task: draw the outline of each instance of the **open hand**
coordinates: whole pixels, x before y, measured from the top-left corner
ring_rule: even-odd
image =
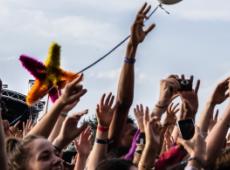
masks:
[[[229,96],[228,89],[230,88],[228,87],[230,78],[229,76],[228,78],[218,84],[214,90],[210,98],[210,100],[211,104],[215,105],[220,104],[226,100]]]
[[[141,132],[145,132],[144,131],[143,119],[144,115],[145,111],[146,111],[147,113],[148,109],[147,111],[148,108],[146,108],[146,110],[144,111],[143,105],[141,103],[140,105],[136,105],[136,108],[134,108],[134,114],[137,121],[138,126]]]
[[[143,29],[144,25],[144,20],[148,18],[147,15],[148,11],[149,12],[151,8],[150,4],[149,7],[146,2],[142,7],[137,14],[136,18],[133,25],[132,24],[131,33],[131,38],[130,40],[131,44],[135,46],[142,42],[144,42],[143,41],[148,33],[155,27],[155,24],[150,25],[146,30]]]
[[[62,94],[58,100],[64,105],[64,107],[62,111],[67,112],[71,110],[80,100],[80,98],[88,91],[85,89],[83,89],[83,86],[78,84],[82,79],[83,78],[83,74],[82,74],[77,78],[73,80],[73,81],[66,85],[65,90],[64,88],[64,93]]]
[[[89,154],[91,150],[93,145],[92,146],[93,139],[93,135],[92,135],[90,127],[89,126],[79,135],[81,136],[77,139],[76,139],[74,143],[77,151],[79,155],[86,156],[86,158]]]
[[[96,113],[97,111],[97,118],[99,125],[106,127],[109,127],[112,120],[113,115],[115,110],[117,106],[116,103],[114,106],[113,102],[114,104],[114,96],[112,96],[112,93],[108,93],[110,94],[106,97],[106,94],[103,94],[100,101],[100,104],[97,104]]]

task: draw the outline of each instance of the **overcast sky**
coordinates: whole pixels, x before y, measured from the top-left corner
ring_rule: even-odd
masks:
[[[62,47],[62,68],[68,70],[77,72],[101,56],[127,35],[129,34],[130,27],[134,19],[136,12],[144,2],[143,0],[66,0],[62,1],[52,0],[0,0],[0,78],[8,85],[10,89],[26,94],[28,90],[28,80],[32,78],[30,74],[21,66],[18,60],[19,55],[23,53],[35,56],[42,61],[44,60],[48,50],[49,44],[53,41],[58,42]],[[205,100],[217,82],[230,74],[230,0],[185,0],[180,3],[172,6],[164,6],[172,14],[168,15],[163,11],[159,9],[146,25],[155,22],[157,26],[155,30],[150,33],[148,37],[138,49],[136,65],[135,96],[134,104],[142,103],[151,107],[158,97],[159,89],[159,81],[171,73],[185,74],[189,76],[193,74],[196,80],[198,78],[202,79],[199,95],[202,109]],[[75,110],[80,110],[85,108],[89,108],[91,113],[95,112],[95,106],[103,92],[116,92],[119,71],[122,64],[125,53],[126,43],[114,53],[93,68],[85,72],[85,78],[83,83],[88,90],[88,94],[83,97],[81,102]],[[157,0],[151,0],[150,2],[154,8],[157,4]]]

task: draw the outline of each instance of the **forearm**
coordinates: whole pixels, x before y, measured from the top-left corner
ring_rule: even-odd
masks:
[[[60,114],[62,109],[64,108],[64,104],[59,100],[57,100],[54,104],[50,111],[35,125],[27,135],[39,135],[45,137],[47,139],[50,134]]]
[[[125,60],[124,63],[122,67],[118,85],[117,97],[117,101],[122,105],[128,108],[132,105],[133,100],[134,82],[134,63],[127,63]],[[130,43],[128,43],[126,58],[130,59],[131,60],[135,60],[135,56],[137,48],[138,47],[134,46]]]
[[[203,132],[207,133],[210,121],[212,119],[215,106],[216,105],[211,104],[211,102],[207,102],[204,110],[201,114],[200,121],[198,123],[198,127],[200,128],[201,132],[205,133]]]
[[[86,160],[87,162],[88,155],[79,155],[78,153],[76,161],[74,168],[74,170],[84,170],[86,165]]]
[[[158,101],[155,105],[154,103],[153,109],[151,115],[152,116],[157,116],[160,120],[162,115],[164,112],[165,112],[168,106],[168,104],[164,106],[161,106]]]
[[[144,149],[144,144],[138,144],[136,149],[135,152],[134,156],[133,161],[132,161],[134,165],[138,166],[139,163],[142,155],[142,153]]]
[[[87,163],[87,166],[86,166],[88,170],[94,170],[101,161],[104,160],[107,153],[108,148],[108,144],[105,144],[99,143],[96,141],[95,142],[93,146],[93,148],[89,155]],[[96,136],[96,140],[98,139],[101,140],[106,140],[104,141],[108,140],[108,132],[101,132],[101,131],[97,129]]]
[[[56,137],[57,137],[61,129],[62,124],[64,121],[66,116],[62,115],[61,114],[58,118],[57,122],[56,122],[54,127],[50,135],[49,136],[48,140],[51,142],[53,142]]]
[[[134,63],[132,64],[124,62],[121,72],[118,85],[117,98],[116,100],[118,104],[117,110],[116,110],[112,121],[110,126],[109,133],[109,139],[115,140],[114,141],[114,146],[118,145],[118,141],[120,141],[120,130],[123,129],[128,113],[133,101],[134,91]],[[126,58],[133,59],[135,58],[136,48],[129,43],[127,49],[127,51]]]
[[[217,123],[213,128],[206,139],[207,145],[207,159],[208,163],[213,163],[213,162],[216,158],[220,152],[223,147],[225,140],[225,138],[229,128],[230,118],[230,105],[229,103],[226,109],[222,118]]]
[[[146,144],[141,156],[141,158],[138,165],[138,170],[140,170],[151,169],[154,165],[155,158],[157,157],[156,147],[155,149],[152,145],[153,144]]]

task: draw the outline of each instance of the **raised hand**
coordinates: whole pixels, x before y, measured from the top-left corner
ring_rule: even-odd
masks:
[[[117,106],[116,103],[114,106],[113,102],[114,104],[114,96],[112,96],[112,93],[109,93],[109,94],[106,98],[106,94],[103,94],[100,101],[100,104],[97,104],[97,108],[96,108],[98,124],[104,127],[109,127],[112,120],[113,114]]]
[[[146,36],[155,26],[155,24],[150,25],[146,30],[143,29],[144,25],[145,18],[146,19],[148,19],[147,14],[150,10],[151,9],[151,5],[147,5],[147,3],[145,3],[142,7],[137,14],[136,18],[133,25],[132,24],[131,33],[131,37],[130,41],[132,45],[136,46],[144,40]]]
[[[160,94],[158,102],[156,106],[157,107],[163,110],[163,112],[165,111],[172,100],[178,95],[177,93],[180,87],[180,85],[177,79],[178,79],[178,76],[174,75],[170,75],[168,78],[161,80],[160,85]]]
[[[161,130],[160,123],[158,123],[158,117],[150,117],[149,112],[146,112],[144,115],[143,123],[144,125],[146,141],[144,149],[141,156],[140,160],[138,164],[138,169],[142,170],[147,169],[152,169],[154,163],[153,163],[161,147]],[[147,107],[146,110],[148,110]]]
[[[58,100],[64,105],[64,109],[63,107],[62,111],[67,112],[71,110],[80,100],[80,99],[87,91],[85,88],[84,90],[82,85],[79,85],[79,83],[82,79],[83,78],[83,74],[80,75],[80,76],[68,84],[66,86],[63,93]]]
[[[160,145],[161,141],[161,127],[159,123],[158,122],[159,119],[156,117],[150,117],[148,110],[150,109],[146,108],[146,112],[145,112],[143,121],[145,133],[146,139],[146,145],[152,145],[152,146],[157,148]]]
[[[192,119],[195,115],[198,109],[198,92],[200,84],[200,80],[197,80],[196,86],[190,90],[181,90],[177,93],[180,95],[183,105],[182,103],[182,112],[185,112],[189,118],[190,116]],[[188,81],[189,84],[193,85],[193,76],[190,77],[190,79],[185,79],[184,75],[182,75],[181,78],[182,80],[187,81]]]
[[[177,117],[176,119],[176,114],[179,110],[178,105],[179,107],[179,103],[178,102],[175,106],[174,103],[172,103],[168,106],[166,114],[166,117],[163,123],[163,126],[168,126],[173,125],[176,123]]]
[[[200,130],[199,127],[196,126],[195,133],[192,139],[188,141],[180,138],[177,139],[177,143],[181,144],[188,153],[191,156],[189,157],[196,158],[193,160],[189,162],[193,162],[191,163],[198,161],[198,165],[196,164],[194,164],[198,166],[198,167],[195,168],[200,168],[200,165],[204,166],[206,162],[207,155],[206,144],[204,136],[202,135]]]
[[[33,123],[32,119],[28,119],[30,120],[26,120],[26,122],[23,122],[23,131],[22,134],[23,132],[23,137],[25,137],[29,131],[33,128]]]
[[[17,122],[12,126],[9,127],[9,131],[11,135],[12,136],[16,137],[21,138],[23,137],[22,130],[21,131],[18,127],[20,123],[20,121]]]
[[[214,90],[210,98],[210,100],[211,104],[215,105],[220,104],[226,100],[229,96],[228,89],[229,89],[228,84],[229,86],[230,77],[228,77],[228,78],[218,84]]]
[[[83,126],[77,127],[77,125],[81,117],[87,113],[88,113],[88,110],[86,110],[81,112],[73,114],[73,115],[66,118],[62,125],[60,132],[57,137],[54,141],[54,145],[59,147],[61,149],[65,147],[67,145],[78,136],[79,136],[82,131],[86,128],[86,124],[81,125]]]
[[[80,156],[84,156],[88,157],[89,154],[91,150],[93,145],[92,146],[93,139],[93,135],[92,135],[90,127],[88,126],[81,134],[79,138],[77,139],[76,139],[74,143],[77,151]]]
[[[150,112],[149,111],[147,106],[145,112],[143,106],[141,103],[140,105],[136,105],[136,108],[134,108],[134,114],[137,121],[138,127],[142,133],[143,131],[144,133],[144,128],[143,121],[144,113],[146,112]]]

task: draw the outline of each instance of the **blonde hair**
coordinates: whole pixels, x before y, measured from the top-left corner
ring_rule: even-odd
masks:
[[[40,136],[30,135],[21,140],[20,140],[16,138],[8,138],[6,142],[6,148],[8,156],[8,162],[9,170],[24,170],[28,169],[27,161],[26,160],[28,159],[30,152],[28,147],[27,147],[29,143],[33,142],[36,139],[41,138]]]

